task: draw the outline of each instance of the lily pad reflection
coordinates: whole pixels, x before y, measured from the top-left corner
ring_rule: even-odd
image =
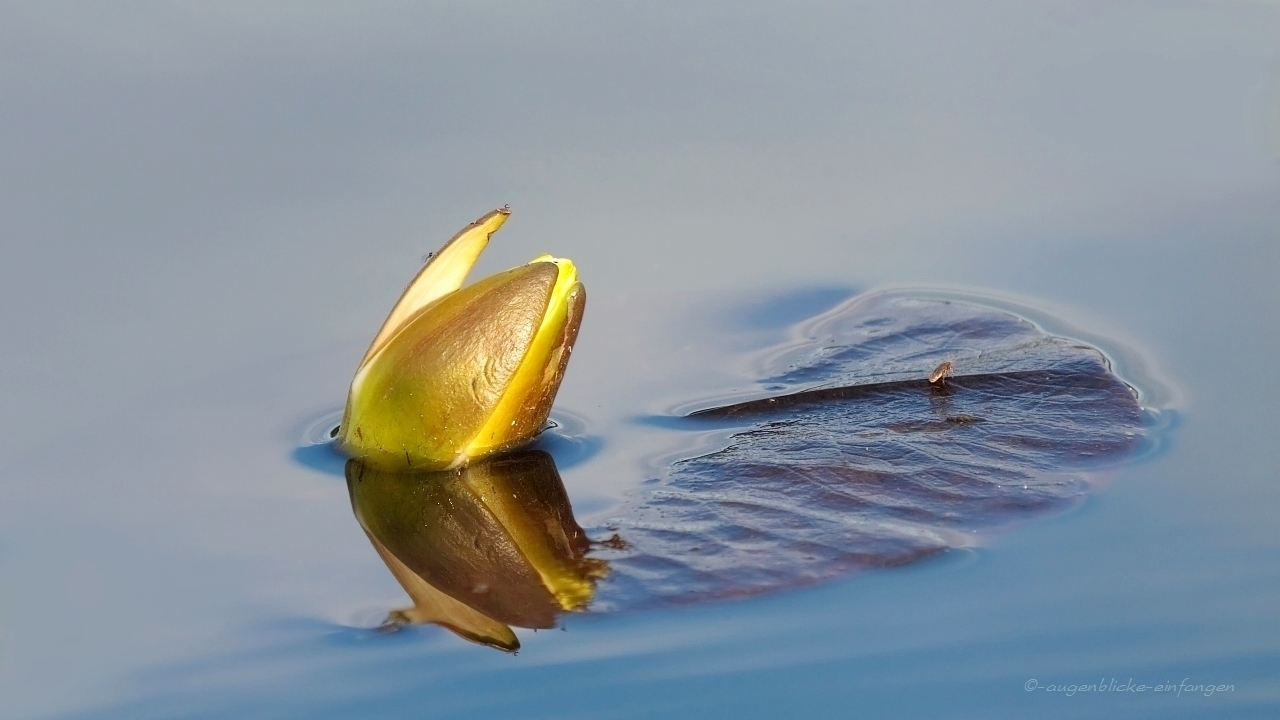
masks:
[[[898,565],[973,542],[976,533],[1070,506],[1089,490],[1092,473],[1133,455],[1150,424],[1134,389],[1114,374],[1104,354],[1086,344],[1047,334],[1031,322],[1006,312],[968,303],[880,294],[858,298],[804,325],[801,338],[764,355],[759,386],[773,390],[768,396],[695,410],[677,424],[687,431],[722,438],[720,449],[673,464],[596,532],[617,533],[621,541],[599,553],[614,569],[595,606],[602,609],[748,595],[826,580],[859,569]],[[937,385],[926,380],[940,363],[952,362],[952,376]]]
[[[390,613],[390,624],[437,623],[470,640],[511,651],[520,645],[510,626],[550,629],[561,612],[583,609],[592,599],[595,583],[609,568],[602,560],[584,557],[591,543],[576,521],[552,458],[546,452],[528,451],[480,461],[460,470],[435,472],[382,472],[353,459],[346,463],[346,477],[355,515],[375,549],[413,601],[412,607]]]

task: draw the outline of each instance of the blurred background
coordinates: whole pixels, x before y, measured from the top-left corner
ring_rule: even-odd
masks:
[[[1273,717],[1280,702],[1280,607],[1275,360],[1280,350],[1280,4],[1225,0],[1006,2],[913,1],[829,3],[262,3],[8,4],[0,30],[0,462],[0,714],[16,718],[463,716],[500,711],[531,717],[779,717]],[[598,453],[563,472],[575,509],[589,520],[651,474],[671,442],[636,419],[746,381],[748,353],[785,338],[788,326],[857,292],[889,285],[965,289],[1011,298],[1106,340],[1103,349],[1134,360],[1129,378],[1176,421],[1157,456],[1114,472],[1107,487],[1077,511],[1014,531],[983,548],[794,593],[671,611],[569,617],[566,632],[521,634],[526,649],[512,659],[429,628],[384,637],[364,629],[405,600],[353,521],[343,479],[294,460],[305,427],[340,409],[356,360],[423,256],[482,213],[509,202],[514,213],[476,270],[479,277],[548,252],[576,261],[591,301],[558,406],[598,440]],[[1028,693],[1023,687],[1104,678],[1234,684],[1214,697]]]

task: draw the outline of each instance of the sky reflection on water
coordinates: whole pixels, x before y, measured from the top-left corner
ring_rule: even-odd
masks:
[[[10,8],[0,34],[0,248],[0,362],[8,411],[0,416],[6,500],[0,507],[0,707],[8,717],[388,717],[506,712],[532,717],[769,716],[1126,717],[1271,717],[1280,703],[1280,567],[1274,367],[1280,311],[1280,11],[1273,2],[741,4],[382,7],[181,5],[113,9],[42,4]],[[605,511],[658,464],[663,430],[635,421],[746,381],[748,352],[777,342],[791,314],[767,298],[836,303],[842,290],[908,283],[1003,292],[1143,354],[1167,381],[1182,422],[1161,454],[1115,472],[1108,487],[1075,511],[1021,528],[983,547],[810,590],[672,611],[573,617],[564,631],[524,634],[518,658],[479,650],[435,629],[380,636],[363,629],[405,599],[353,519],[342,479],[294,460],[300,426],[339,407],[356,360],[421,257],[481,212],[506,202],[516,211],[475,272],[480,277],[547,251],[576,260],[592,298],[559,404],[600,441],[592,456],[560,469],[578,518]],[[1235,683],[1236,691],[1211,697],[1061,696],[1023,690],[1024,683],[1093,682],[1100,677]]]

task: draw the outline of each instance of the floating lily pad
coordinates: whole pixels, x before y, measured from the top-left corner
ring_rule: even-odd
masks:
[[[975,542],[984,532],[1071,506],[1090,490],[1097,472],[1133,456],[1150,426],[1135,390],[1114,374],[1105,355],[1087,344],[1048,334],[1029,321],[998,309],[962,302],[878,294],[856,299],[806,324],[803,338],[763,356],[759,385],[770,393],[728,404],[712,404],[687,415],[679,425],[692,433],[720,433],[721,449],[676,463],[631,499],[592,536],[617,538],[594,554],[610,563],[612,574],[599,586],[595,608],[605,609],[748,595],[819,582],[861,569],[899,565]],[[951,376],[935,384],[926,379],[941,363],[950,361]]]

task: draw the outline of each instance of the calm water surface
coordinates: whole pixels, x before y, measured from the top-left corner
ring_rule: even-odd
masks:
[[[0,32],[0,302],[4,503],[0,503],[0,716],[17,718],[516,717],[1273,717],[1280,712],[1280,445],[1277,441],[1280,274],[1280,7],[1273,2],[944,2],[742,5],[391,6],[374,9],[210,4],[119,9],[45,4],[9,9]],[[590,450],[565,449],[559,468],[582,525],[590,526],[672,457],[669,432],[645,419],[751,383],[750,354],[785,339],[790,326],[859,292],[890,286],[981,292],[1089,334],[1173,421],[1158,452],[1108,473],[1104,487],[1073,511],[1021,525],[977,547],[801,590],[684,608],[567,616],[562,631],[522,632],[516,657],[473,646],[434,626],[387,635],[368,630],[406,599],[355,523],[343,478],[295,453],[309,426],[340,408],[355,362],[421,258],[477,215],[506,202],[516,211],[476,271],[486,275],[547,251],[576,260],[591,299],[557,410]],[[1050,686],[1111,682],[1231,685],[1219,693],[1053,692]]]

